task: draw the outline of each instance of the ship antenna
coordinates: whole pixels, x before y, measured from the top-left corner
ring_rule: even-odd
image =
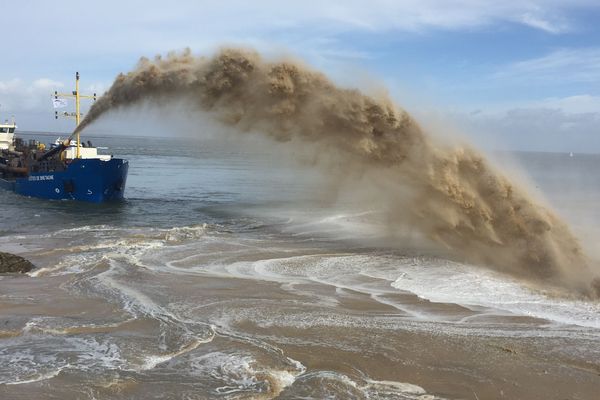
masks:
[[[57,108],[66,106],[66,102],[58,102],[58,98],[75,98],[75,113],[64,112],[60,114],[55,110],[55,119],[58,119],[58,115],[69,118],[74,118],[76,122],[75,132],[77,144],[76,158],[81,158],[80,149],[81,148],[80,133],[77,129],[80,123],[82,115],[80,111],[80,99],[92,99],[95,101],[97,98],[96,92],[91,95],[81,95],[79,89],[79,81],[80,77],[79,72],[76,72],[76,79],[75,90],[71,94],[54,92],[54,106]],[[72,140],[73,134],[69,137],[68,141]]]

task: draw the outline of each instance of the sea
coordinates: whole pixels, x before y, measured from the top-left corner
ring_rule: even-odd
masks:
[[[600,302],[577,297],[561,296],[490,269],[444,256],[444,252],[383,239],[376,209],[355,207],[324,194],[322,170],[279,162],[265,151],[187,137],[86,136],[105,153],[130,160],[124,202],[98,205],[68,201],[45,201],[0,190],[0,250],[21,255],[37,266],[30,273],[0,276],[0,399],[559,399],[597,399],[600,392]],[[511,169],[545,203],[564,216],[593,256],[600,220],[600,154],[510,152],[494,157],[510,161]],[[22,137],[52,143],[57,137],[30,133]]]

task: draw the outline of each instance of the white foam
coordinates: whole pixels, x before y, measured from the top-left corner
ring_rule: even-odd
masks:
[[[153,369],[157,366],[196,349],[202,344],[210,343],[214,339],[215,335],[213,331],[213,335],[207,338],[203,339],[196,339],[191,343],[185,346],[178,351],[171,353],[163,355],[154,355],[146,357],[146,358],[140,370],[148,370]]]
[[[24,384],[53,378],[65,369],[72,368],[82,371],[89,371],[99,369],[109,369],[122,368],[127,364],[121,356],[119,346],[107,339],[99,339],[92,337],[59,336],[45,335],[27,335],[6,340],[3,347],[0,351],[0,383],[11,384]]]
[[[217,394],[226,395],[248,392],[261,392],[267,384],[270,389],[270,395],[277,396],[287,387],[293,384],[296,378],[305,371],[305,367],[296,360],[288,359],[290,366],[286,367],[273,367],[260,364],[251,354],[239,352],[227,353],[217,351],[205,354],[192,360],[189,371],[194,375],[204,377],[208,376],[221,384],[214,389]]]
[[[56,317],[35,317],[28,321],[22,329],[22,333],[40,334],[39,333],[54,335],[72,335],[73,332],[82,331],[108,330],[117,328],[133,321],[133,318],[118,322],[97,324],[95,323],[76,325],[72,325],[68,319],[66,321]]]
[[[37,375],[27,379],[19,380],[8,382],[1,382],[6,384],[7,385],[14,385],[27,384],[41,381],[51,379],[59,375],[60,373],[64,368],[58,368],[58,369]]]
[[[388,391],[393,390],[405,394],[426,394],[426,390],[419,386],[409,383],[393,381],[385,380],[380,381],[368,379],[366,381],[367,383],[366,388],[378,390],[377,389]]]
[[[545,319],[563,324],[571,324],[585,327],[600,328],[600,304],[592,302],[554,298],[535,291],[508,277],[478,267],[436,260],[425,263],[398,263],[399,277],[391,284],[395,288],[413,293],[420,297],[433,302],[460,304],[467,307],[471,306],[484,307],[495,310],[501,315],[511,314]]]
[[[387,399],[390,398],[402,400],[441,400],[441,398],[427,393],[425,389],[417,385],[403,382],[384,380],[379,381],[367,378],[363,379],[354,379],[345,374],[339,372],[326,370],[321,370],[317,371],[312,371],[303,375],[301,379],[305,381],[309,381],[315,379],[327,381],[334,381],[351,389],[344,395],[353,397],[359,394],[365,398],[383,398]],[[316,386],[317,391],[320,386]]]
[[[320,215],[314,212],[307,212],[303,213],[299,212],[294,213],[286,223],[286,226],[283,231],[292,233],[298,236],[312,236],[316,235],[325,236],[335,236],[337,240],[346,238],[349,239],[358,237],[358,231],[361,238],[373,237],[380,235],[380,230],[374,221],[378,218],[376,211],[359,211],[353,212],[349,210],[348,211],[335,214],[328,214]]]
[[[186,240],[192,240],[197,239],[205,235],[207,230],[208,226],[207,224],[200,224],[202,225],[188,226],[176,227],[166,230],[165,235],[165,240],[168,242],[180,242]]]
[[[284,288],[294,290],[295,283],[312,282],[333,286],[337,289],[347,289],[370,295],[374,300],[394,307],[417,318],[436,320],[444,317],[386,299],[383,295],[395,293],[393,288],[408,292],[433,302],[457,304],[469,308],[490,308],[489,313],[499,315],[515,315],[539,318],[562,324],[569,324],[600,329],[600,303],[587,301],[551,297],[536,291],[509,277],[480,267],[450,262],[434,258],[412,258],[399,256],[317,254],[237,263],[220,266],[213,265],[210,271],[216,275],[271,281],[285,284]],[[361,277],[369,278],[376,282],[365,282]],[[328,303],[336,302],[332,297]]]
[[[152,264],[154,254],[159,253],[161,249],[169,248],[188,243],[193,242],[197,245],[198,239],[204,237],[210,226],[206,224],[183,226],[169,228],[133,228],[114,227],[107,225],[95,225],[64,229],[44,235],[42,237],[59,237],[64,241],[64,237],[74,239],[75,242],[63,248],[55,247],[50,250],[38,249],[42,254],[64,254],[57,264],[36,269],[27,274],[32,277],[52,276],[85,272],[97,265],[103,258],[114,256],[128,258],[132,264],[149,269],[164,269],[163,267],[155,268],[155,265],[147,265],[142,261],[147,259]],[[79,238],[83,233],[92,234],[93,238],[84,244],[77,244]],[[34,239],[41,235],[30,235],[23,239]],[[163,251],[168,254],[167,250]]]
[[[300,283],[315,283],[332,286],[338,289],[347,289],[366,294],[376,301],[391,306],[415,318],[437,320],[444,317],[413,305],[404,305],[385,296],[401,290],[406,291],[433,302],[458,304],[467,308],[488,308],[490,313],[500,315],[512,314],[546,319],[557,323],[600,328],[600,304],[590,302],[552,298],[529,288],[506,276],[478,267],[450,262],[434,258],[416,258],[391,255],[322,254],[305,255],[226,263],[216,260],[207,264],[185,267],[177,267],[175,262],[167,262],[158,266],[152,265],[147,268],[164,270],[184,274],[200,274],[212,276],[266,281],[280,283],[284,289],[303,295]],[[118,253],[120,257],[129,257],[129,261],[141,265],[140,254],[161,247],[158,251],[163,252],[164,246],[159,241]],[[315,299],[319,297],[321,303],[336,306],[339,299],[332,295],[313,294]],[[204,225],[177,229],[196,233],[205,231]],[[192,250],[192,255],[186,254],[181,260],[192,260],[196,254]],[[235,247],[233,253],[240,252],[239,247]]]

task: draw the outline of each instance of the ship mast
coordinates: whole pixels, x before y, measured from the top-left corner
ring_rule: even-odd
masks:
[[[57,99],[60,97],[63,98],[75,98],[75,113],[64,112],[60,114],[55,110],[55,119],[58,119],[59,115],[64,117],[71,118],[75,118],[76,124],[76,130],[79,125],[81,120],[82,115],[80,111],[80,99],[92,99],[95,101],[97,97],[95,92],[93,95],[84,95],[80,94],[79,87],[79,72],[76,72],[76,83],[75,90],[71,94],[54,92],[54,98]],[[81,158],[80,149],[81,145],[80,138],[80,134],[78,130],[76,134],[77,147],[76,154],[76,158]]]

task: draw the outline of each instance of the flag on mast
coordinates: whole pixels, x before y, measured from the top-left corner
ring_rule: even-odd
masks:
[[[54,108],[63,108],[67,107],[67,101],[66,99],[54,98],[55,99],[52,99]]]

